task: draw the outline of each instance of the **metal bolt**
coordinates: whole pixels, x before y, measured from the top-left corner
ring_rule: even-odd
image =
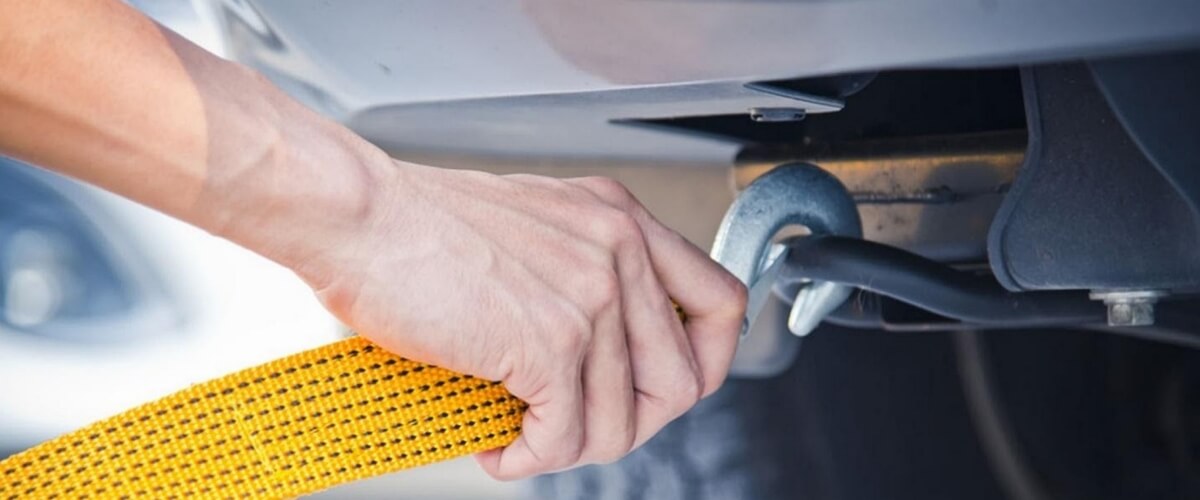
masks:
[[[1093,291],[1088,296],[1094,300],[1102,300],[1107,307],[1107,321],[1109,326],[1129,327],[1134,326],[1149,326],[1154,324],[1154,306],[1158,299],[1168,294],[1158,290],[1129,290],[1125,291]]]
[[[790,122],[803,120],[806,116],[806,110],[797,108],[778,107],[780,108],[749,108],[749,114],[751,119],[756,122]]]

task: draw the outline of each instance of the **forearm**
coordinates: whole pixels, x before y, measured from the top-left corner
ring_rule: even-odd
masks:
[[[117,0],[0,0],[0,150],[114,191],[226,237],[291,268],[311,284],[326,307],[348,325],[389,350],[486,379],[502,381],[512,394],[529,404],[517,442],[479,458],[492,476],[511,478],[618,459],[721,384],[733,355],[747,299],[744,286],[682,237],[662,225],[620,184],[599,178],[560,180],[531,176],[506,177],[397,164],[346,129],[305,109],[249,70],[214,57],[153,24]],[[668,296],[688,312],[688,322],[680,323]]]
[[[313,245],[335,238],[369,210],[371,188],[390,165],[385,155],[348,131],[297,104],[251,70],[217,58],[166,30],[116,0],[7,0],[0,11],[0,151],[103,187],[233,240],[294,268],[304,265],[319,249]]]

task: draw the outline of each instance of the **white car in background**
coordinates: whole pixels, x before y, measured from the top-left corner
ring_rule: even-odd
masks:
[[[346,125],[398,158],[445,166],[565,176],[606,175],[624,181],[655,215],[699,245],[707,246],[736,191],[781,163],[809,162],[842,182],[862,221],[861,238],[841,238],[855,252],[791,254],[766,313],[741,344],[727,386],[615,465],[585,467],[536,479],[533,493],[542,498],[722,499],[727,498],[1172,498],[1200,496],[1200,223],[1200,1],[908,0],[511,0],[177,0],[128,0],[148,14],[214,52],[257,69],[299,101]],[[335,339],[344,333],[293,275],[259,257],[126,201],[9,160],[0,169],[0,451],[15,450],[198,381]],[[335,489],[330,496],[498,497],[518,494],[462,462]],[[794,296],[812,281],[840,283],[857,291],[808,336],[793,336],[785,323]]]
[[[322,308],[310,289],[287,269],[234,244],[128,200],[62,176],[0,156],[0,458],[79,427],[206,380],[345,337],[350,332]],[[446,464],[399,476],[349,485],[322,493],[332,498],[503,498],[517,495],[517,485],[493,482],[468,460]],[[184,0],[147,2],[139,6],[162,23],[220,55],[220,33]]]
[[[228,242],[119,197],[12,160],[0,159],[0,381],[0,449],[11,452],[195,383],[339,338],[344,333],[338,323],[322,309],[309,289],[289,271]]]

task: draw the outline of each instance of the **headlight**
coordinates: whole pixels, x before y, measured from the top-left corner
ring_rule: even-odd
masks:
[[[204,380],[334,340],[336,322],[321,308],[311,290],[290,271],[232,243],[130,201],[19,162],[0,158],[0,456]]]
[[[116,224],[104,224],[104,233],[97,226],[96,221],[105,219],[105,214],[96,207],[87,207],[85,194],[78,187],[51,174],[9,159],[0,158],[0,330],[89,341],[121,338],[157,330],[178,321],[179,317],[159,282],[146,268],[135,264],[143,261],[122,237]]]

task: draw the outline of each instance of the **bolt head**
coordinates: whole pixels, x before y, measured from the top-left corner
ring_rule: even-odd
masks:
[[[1154,324],[1154,306],[1158,299],[1167,296],[1167,292],[1160,290],[1112,290],[1108,291],[1092,291],[1088,296],[1094,300],[1102,300],[1107,307],[1107,321],[1109,326],[1119,327],[1150,326]]]
[[[806,110],[799,108],[777,107],[771,108],[753,108],[749,109],[749,114],[751,119],[756,122],[793,122],[803,120],[806,116]]]
[[[1123,326],[1127,327],[1140,326],[1149,326],[1154,324],[1154,303],[1140,301],[1138,302],[1125,302],[1111,303],[1107,304],[1107,321],[1110,326]]]

